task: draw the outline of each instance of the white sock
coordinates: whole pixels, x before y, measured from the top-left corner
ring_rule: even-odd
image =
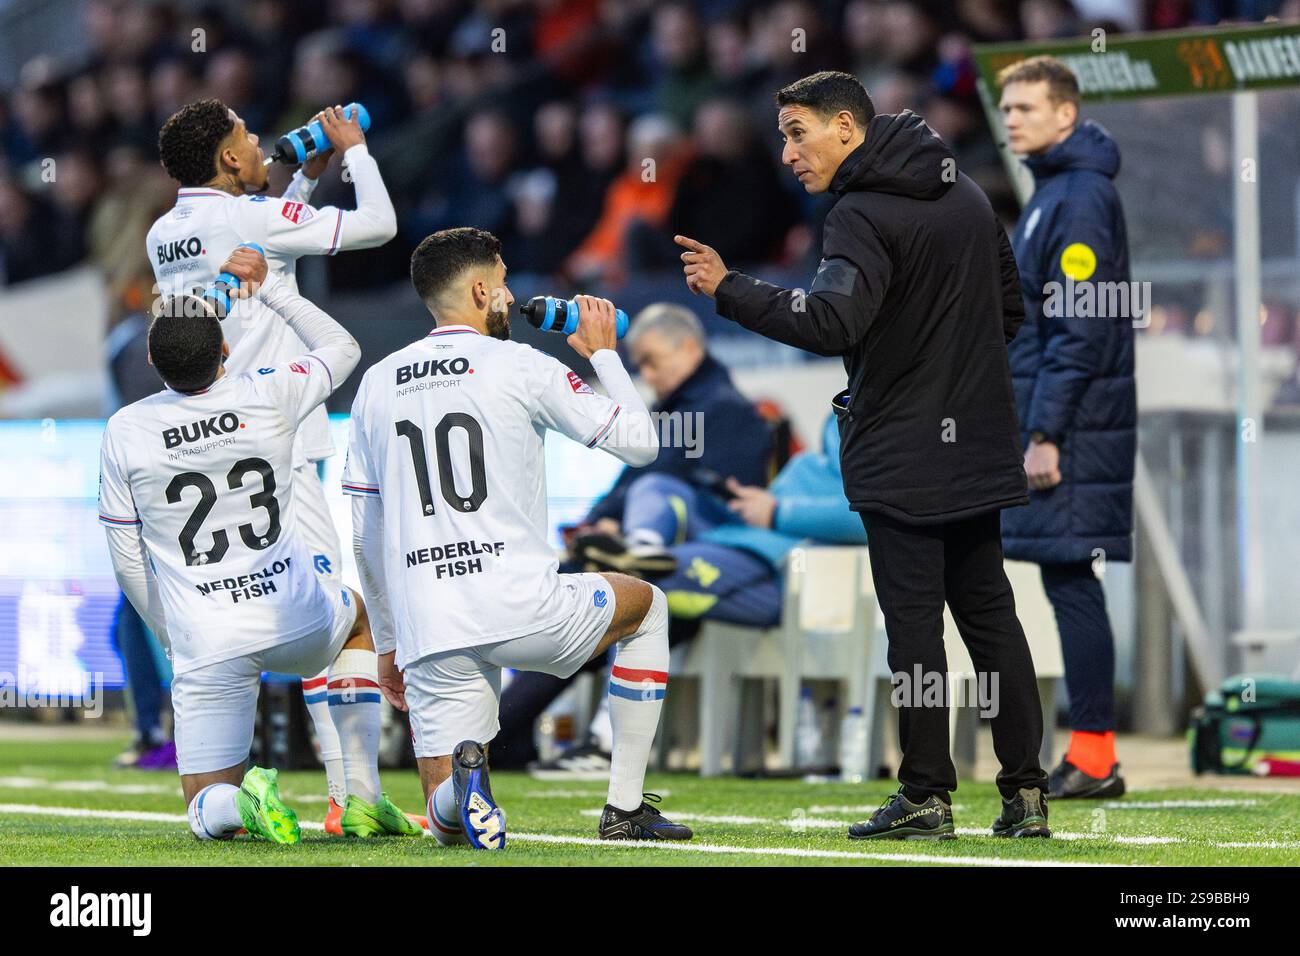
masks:
[[[376,802],[381,796],[378,766],[381,715],[380,710],[381,697],[377,680],[377,654],[372,650],[350,649],[341,652],[329,669],[329,712],[338,733],[348,794],[370,803]]]
[[[344,804],[347,792],[340,741],[330,713],[328,698],[328,670],[310,679],[304,679],[302,687],[307,708],[314,727],[321,759],[325,767],[329,797],[340,806]]]
[[[244,826],[236,801],[239,788],[231,784],[217,783],[203,788],[190,803],[188,809],[188,818],[193,833],[201,840],[214,840],[229,839]]]
[[[427,804],[427,817],[429,824],[429,833],[443,846],[467,844],[468,840],[464,833],[460,818],[459,808],[456,802],[452,780],[449,775],[435,790]]]
[[[589,735],[600,750],[608,753],[612,751],[613,745],[613,732],[609,704],[610,698],[607,694],[601,697],[597,709],[590,722]]]
[[[652,585],[653,595],[651,606],[638,631],[618,642],[609,685],[609,710],[613,733],[611,768],[607,802],[620,810],[634,810],[641,805],[645,773],[651,746],[657,729],[666,689],[669,658],[667,601],[663,591]]]

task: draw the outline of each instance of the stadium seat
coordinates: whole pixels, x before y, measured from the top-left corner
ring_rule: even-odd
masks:
[[[699,709],[700,773],[704,776],[717,776],[728,763],[733,772],[742,768],[748,741],[742,732],[762,729],[742,726],[743,681],[755,679],[772,679],[779,682],[779,750],[783,767],[794,766],[794,722],[804,679],[845,680],[848,685],[848,706],[861,706],[865,714],[873,714],[880,675],[884,676],[883,626],[874,597],[866,548],[850,547],[807,547],[794,550],[787,561],[783,618],[779,626],[761,630],[708,621],[683,655],[678,674],[700,680]],[[857,588],[843,588],[843,581],[858,581]]]
[[[841,680],[847,685],[846,706],[860,706],[868,717],[869,745],[863,767],[844,769],[871,779],[884,753],[889,714],[889,679],[884,622],[875,597],[867,548],[814,546],[798,549],[790,556],[786,574],[783,618],[778,626],[762,630],[708,621],[674,664],[674,674],[699,680],[698,711],[700,772],[703,777],[758,768],[746,765],[746,757],[761,747],[762,724],[743,718],[754,711],[746,697],[747,681],[774,679],[779,685],[778,732],[780,766],[789,769],[794,767],[796,714],[804,680]],[[1045,727],[1054,727],[1056,681],[1064,672],[1054,614],[1043,589],[1037,565],[1008,561],[1006,568],[1036,668]],[[960,776],[970,776],[974,766],[977,708],[951,708],[952,751]],[[973,667],[950,613],[945,610],[945,644],[952,690],[959,682],[974,679]],[[1052,734],[1046,733],[1041,752],[1045,767],[1052,757]],[[845,580],[857,581],[857,588],[843,588]]]
[[[1056,700],[1056,681],[1065,674],[1055,616],[1042,584],[1039,566],[1028,562],[1006,561],[1004,566],[1015,595],[1017,615],[1023,627],[1034,663],[1044,721],[1044,732],[1040,760],[1046,769],[1052,766]],[[978,707],[951,707],[950,712],[950,743],[959,778],[973,776],[978,722]],[[945,647],[949,671],[950,699],[956,700],[957,683],[975,680],[973,665],[949,610],[945,609]],[[972,702],[977,699],[972,692],[965,699]]]

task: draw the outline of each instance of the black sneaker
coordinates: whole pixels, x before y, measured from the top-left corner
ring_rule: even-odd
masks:
[[[588,532],[575,537],[571,549],[573,557],[588,571],[608,571],[625,573],[637,576],[654,577],[667,575],[677,571],[677,559],[670,550],[659,545],[630,543],[621,535],[598,532]]]
[[[992,835],[1004,837],[1050,837],[1051,833],[1048,824],[1048,814],[1047,799],[1039,788],[1021,788],[1012,800],[1003,799],[1002,812],[992,825]]]
[[[476,849],[498,850],[504,848],[506,837],[506,820],[504,811],[497,806],[491,793],[486,754],[481,744],[468,739],[456,745],[452,755],[452,775],[454,791],[464,832],[471,846]]]
[[[658,794],[646,793],[640,807],[632,811],[621,810],[609,804],[605,806],[601,816],[598,833],[601,840],[691,840],[694,832],[688,827],[671,822],[646,801],[660,803],[662,799]]]
[[[550,781],[571,780],[578,781],[607,780],[610,771],[612,755],[593,742],[570,748],[551,760],[544,762],[536,761],[529,764],[527,768],[529,775],[537,780]]]
[[[1126,784],[1120,775],[1118,763],[1113,764],[1108,775],[1103,778],[1092,777],[1068,761],[1063,759],[1050,773],[1048,795],[1050,799],[1092,799],[1115,798],[1123,796],[1126,791]]]
[[[848,834],[851,839],[872,839],[943,840],[956,838],[953,820],[951,804],[934,795],[919,804],[912,803],[900,791],[891,795],[867,821],[851,824]]]

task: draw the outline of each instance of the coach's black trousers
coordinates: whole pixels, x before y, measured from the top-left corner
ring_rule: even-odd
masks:
[[[923,679],[932,674],[946,675],[943,611],[947,602],[976,670],[995,693],[996,716],[991,719],[995,753],[1002,767],[996,782],[1004,797],[1013,797],[1021,787],[1039,787],[1046,793],[1047,779],[1038,761],[1043,725],[1034,669],[1026,639],[1016,614],[1013,594],[1004,570],[998,511],[972,518],[934,525],[908,525],[882,515],[863,513],[875,589],[886,622],[889,665],[896,689],[915,690],[918,664]],[[918,692],[891,696],[898,700],[899,733],[902,756],[898,777],[909,799],[916,800],[934,793],[944,797],[958,785],[949,752],[948,706]]]

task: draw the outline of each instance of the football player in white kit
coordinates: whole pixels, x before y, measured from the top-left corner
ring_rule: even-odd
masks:
[[[241,119],[218,100],[205,100],[184,106],[165,122],[158,138],[162,165],[181,184],[174,208],[154,223],[145,243],[161,294],[178,295],[213,281],[219,265],[241,241],[258,243],[272,268],[296,291],[294,268],[297,257],[380,246],[397,233],[395,212],[357,120],[347,121],[336,106],[317,115],[333,148],[311,159],[297,172],[281,198],[266,197],[267,172],[257,136],[249,132]],[[329,587],[342,587],[339,542],[314,464],[334,453],[324,405],[315,408],[301,426],[295,452],[295,474],[302,528],[316,571],[329,579]],[[283,322],[273,319],[256,300],[244,300],[223,325],[232,352],[225,366],[231,373],[254,370],[302,354],[302,342]],[[326,675],[318,674],[303,682],[304,695],[325,764],[329,794],[326,831],[339,835],[346,792],[339,738],[331,720]],[[357,209],[314,208],[308,203],[317,179],[329,162],[329,152],[339,152],[357,195]]]
[[[669,657],[666,595],[651,584],[622,574],[558,574],[556,553],[548,543],[544,436],[550,428],[637,467],[655,460],[659,444],[648,411],[615,353],[614,308],[608,300],[579,296],[580,326],[567,342],[594,366],[610,397],[599,395],[559,361],[529,346],[509,341],[509,294],[498,239],[483,230],[459,227],[424,238],[411,257],[412,282],[437,324],[427,337],[377,362],[364,376],[354,403],[344,490],[353,496],[354,546],[380,661],[380,684],[389,700],[409,713],[432,834],[440,841],[496,850],[505,844],[505,816],[491,795],[486,745],[497,734],[501,668],[510,667],[568,677],[595,656],[616,645],[609,691],[614,740],[607,802],[598,832],[605,839],[690,839],[692,831],[663,817],[641,790],[666,688]]]
[[[272,321],[287,325],[306,346],[297,358],[237,374],[222,366],[230,351],[214,309],[195,294],[160,299],[148,335],[150,358],[168,387],[120,410],[109,419],[103,436],[99,506],[119,584],[136,609],[167,646],[175,670],[172,688],[178,762],[192,830],[200,839],[226,838],[241,830],[278,843],[297,843],[301,836],[296,816],[277,794],[276,771],[255,767],[244,773],[252,738],[260,675],[265,670],[311,675],[327,669],[334,722],[340,734],[348,793],[343,817],[345,833],[357,836],[421,833],[381,792],[377,767],[380,695],[373,671],[374,649],[360,597],[313,571],[311,549],[302,525],[301,481],[294,480],[295,437],[300,425],[355,368],[361,353],[352,335],[272,273],[260,253],[241,247],[223,267],[246,282],[238,295],[254,293]]]

